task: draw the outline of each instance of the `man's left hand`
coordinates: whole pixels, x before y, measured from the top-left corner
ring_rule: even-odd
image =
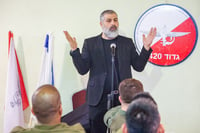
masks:
[[[147,38],[143,33],[143,42],[144,48],[148,51],[150,48],[154,38],[155,38],[155,37],[157,33],[157,31],[155,27],[152,27],[150,30],[149,35],[148,33]]]

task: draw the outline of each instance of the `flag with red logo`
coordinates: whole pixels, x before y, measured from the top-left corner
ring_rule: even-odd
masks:
[[[4,133],[8,133],[16,126],[25,126],[24,120],[24,116],[23,111],[27,109],[29,107],[29,103],[25,87],[22,74],[21,71],[17,55],[15,48],[13,36],[13,32],[9,32],[9,41],[8,54],[9,52],[8,61],[7,80],[6,94],[5,103],[4,122]]]

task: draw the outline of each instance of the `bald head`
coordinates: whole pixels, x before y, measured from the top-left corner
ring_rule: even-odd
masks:
[[[50,85],[42,85],[44,86],[40,86],[34,93],[32,97],[32,105],[33,111],[37,118],[39,122],[44,123],[46,123],[51,120],[54,116],[59,110],[61,105],[60,95],[58,91],[54,86]]]

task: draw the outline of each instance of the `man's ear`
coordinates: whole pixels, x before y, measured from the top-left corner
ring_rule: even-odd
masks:
[[[121,96],[120,95],[118,98],[120,102],[121,104],[122,102]]]
[[[33,110],[33,109],[32,107],[31,111],[34,116],[35,116],[35,114]]]
[[[121,128],[122,128],[122,132],[124,133],[128,133],[126,124],[124,123]]]
[[[161,123],[158,128],[157,133],[165,133],[165,130],[163,125]]]
[[[99,23],[102,28],[102,24],[103,25],[101,21],[99,22],[101,23]]]
[[[62,108],[62,104],[61,103],[59,109],[59,113],[62,117],[62,110],[63,112]]]

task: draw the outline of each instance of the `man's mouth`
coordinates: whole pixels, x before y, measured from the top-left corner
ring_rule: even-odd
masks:
[[[115,26],[111,26],[110,29],[110,31],[116,31],[117,29],[117,27]]]

